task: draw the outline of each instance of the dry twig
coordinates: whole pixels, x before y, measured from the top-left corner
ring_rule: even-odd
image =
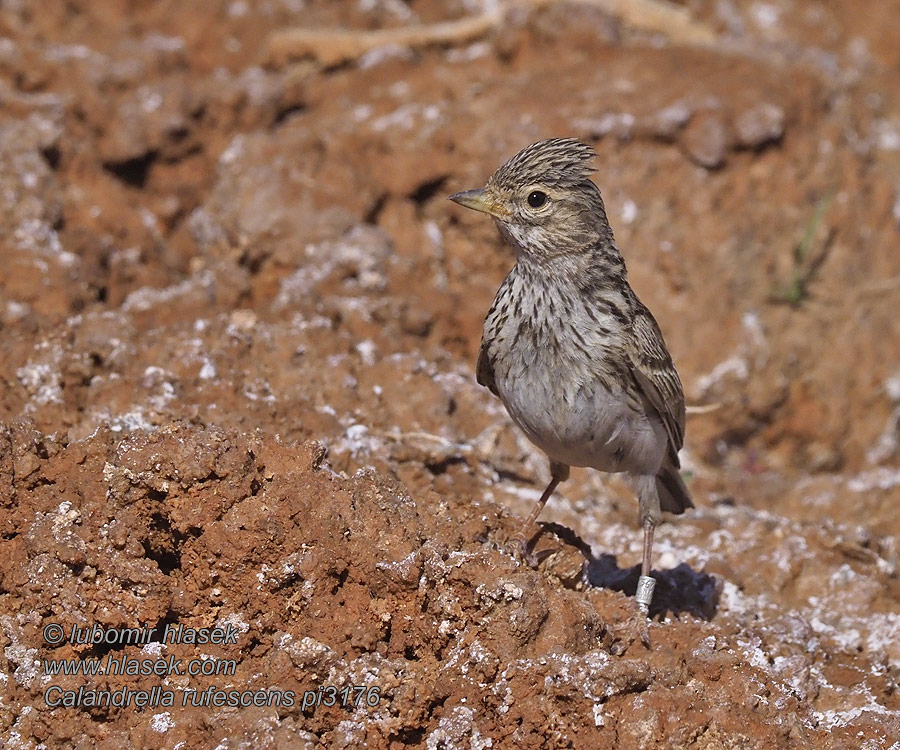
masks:
[[[713,412],[721,408],[722,404],[719,402],[702,405],[687,405],[685,410],[687,415],[701,415]]]
[[[271,66],[280,67],[294,60],[312,58],[326,68],[356,60],[374,49],[393,47],[420,48],[437,45],[452,46],[481,38],[502,25],[509,9],[514,6],[534,10],[551,5],[560,0],[498,0],[477,16],[433,24],[364,31],[333,29],[293,28],[271,34],[268,45],[268,61]],[[709,45],[716,37],[711,28],[693,19],[685,9],[665,0],[565,0],[597,7],[622,20],[626,25],[642,30],[665,35],[677,43],[691,45]]]

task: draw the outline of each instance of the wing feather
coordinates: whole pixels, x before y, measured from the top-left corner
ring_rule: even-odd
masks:
[[[496,396],[498,396],[494,375],[493,367],[488,356],[486,347],[483,342],[479,352],[476,367],[476,379],[479,384],[486,387]]]
[[[683,445],[685,424],[685,405],[682,385],[658,325],[649,310],[638,301],[636,308],[631,340],[628,351],[634,377],[644,396],[660,416],[669,438],[671,454],[677,467],[679,465],[677,454]]]

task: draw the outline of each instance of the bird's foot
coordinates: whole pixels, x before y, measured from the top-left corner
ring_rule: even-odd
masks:
[[[642,575],[639,577],[635,596],[635,600],[637,605],[636,624],[640,638],[643,644],[647,649],[651,648],[649,629],[649,606],[651,602],[656,582],[653,578],[647,575]]]
[[[548,559],[557,556],[561,549],[557,533],[548,538],[543,536],[545,530],[543,526],[536,527],[532,525],[526,528],[522,528],[502,544],[502,549],[510,556],[520,560],[533,569],[537,569]],[[530,537],[526,536],[528,531],[533,532]],[[554,537],[557,541],[553,541]]]
[[[642,644],[647,650],[651,650],[651,641],[649,628],[650,621],[645,610],[639,605],[636,612],[633,617],[633,622],[634,634],[640,639]]]
[[[614,643],[611,649],[611,654],[620,656],[631,650],[637,641],[641,643],[645,650],[649,651],[652,647],[651,643],[650,630],[651,623],[647,615],[632,599],[626,606],[626,612],[622,613],[623,617],[614,628]]]
[[[530,568],[538,568],[539,560],[533,549],[531,540],[527,539],[524,535],[518,534],[509,540],[507,547],[507,551],[514,557],[520,557]]]

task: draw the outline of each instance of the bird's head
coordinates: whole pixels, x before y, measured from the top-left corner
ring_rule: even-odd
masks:
[[[518,254],[524,254],[540,261],[564,254],[582,253],[599,242],[612,238],[599,190],[590,179],[593,168],[590,163],[596,155],[592,147],[574,138],[556,138],[535,143],[521,151],[500,167],[483,188],[453,194],[450,199],[466,207],[489,214],[494,218],[502,235],[512,244]]]

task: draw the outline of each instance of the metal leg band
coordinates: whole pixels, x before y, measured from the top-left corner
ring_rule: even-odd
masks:
[[[641,575],[638,580],[636,595],[636,600],[641,610],[646,613],[649,609],[649,605],[652,599],[655,583],[655,579],[649,576]]]

